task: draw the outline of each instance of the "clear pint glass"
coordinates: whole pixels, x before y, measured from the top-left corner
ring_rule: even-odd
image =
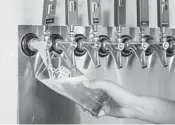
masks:
[[[109,97],[102,91],[98,90],[92,90],[87,88],[80,83],[83,81],[88,80],[88,78],[84,76],[84,75],[78,68],[74,67],[73,66],[65,57],[57,54],[53,52],[50,57],[51,59],[52,66],[53,72],[53,76],[51,79],[49,76],[48,70],[44,63],[41,60],[37,65],[35,73],[35,77],[41,82],[51,89],[60,94],[70,99],[78,104],[86,110],[90,112],[92,115],[97,116],[100,110],[103,106],[103,105],[109,101]],[[36,57],[36,62],[38,63],[39,58],[37,59]]]

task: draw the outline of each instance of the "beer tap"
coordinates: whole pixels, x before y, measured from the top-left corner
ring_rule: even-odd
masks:
[[[41,38],[38,38],[35,34],[31,33],[26,34],[23,38],[22,40],[21,47],[24,53],[28,56],[34,56],[39,50],[40,52],[40,56],[44,59],[43,61],[45,64],[48,70],[50,78],[51,76],[52,78],[52,70],[53,68],[51,63],[50,54],[50,49],[52,45],[52,43],[50,39],[50,26],[51,26],[55,23],[55,19],[56,7],[57,0],[44,0],[43,19],[42,17],[43,31],[43,35],[42,33]]]
[[[89,0],[87,1],[88,5],[89,23],[92,27],[92,32],[90,37],[88,38],[81,34],[77,34],[76,37],[77,44],[77,48],[75,52],[76,56],[81,56],[85,54],[87,51],[88,55],[87,53],[84,66],[84,68],[87,68],[90,62],[91,59],[97,69],[99,66],[100,68],[99,53],[100,52],[98,52],[101,45],[100,45],[98,33],[98,25],[102,24],[101,23],[101,5],[100,0]]]
[[[121,54],[125,46],[126,45],[122,42],[123,40],[122,31],[122,27],[126,26],[126,0],[115,0],[114,3],[114,23],[116,27],[117,31],[116,32],[116,38],[115,42],[110,41],[110,39],[106,36],[100,36],[100,41],[102,44],[101,48],[100,49],[100,55],[101,57],[109,55],[108,56],[108,60],[107,65],[108,67],[113,57],[113,59],[118,69],[122,68],[123,67],[122,63]]]
[[[51,37],[53,44],[52,48],[59,54],[60,54],[64,53],[63,54],[66,60],[67,59],[72,65],[73,63],[73,67],[77,66],[76,65],[74,52],[77,46],[77,42],[76,44],[75,39],[74,26],[78,25],[78,0],[65,0],[66,19],[66,23],[68,30],[68,39],[66,42],[61,35],[57,34],[52,34]]]
[[[42,20],[43,28],[43,33],[40,40],[35,33],[29,33],[24,36],[22,40],[21,47],[23,52],[28,56],[34,56],[38,51],[35,46],[35,42],[36,43],[41,41],[46,43],[50,46],[51,46],[51,42],[49,38],[50,38],[50,26],[51,26],[55,23],[55,19],[56,7],[57,0],[44,0],[43,16]]]
[[[149,28],[149,1],[147,0],[137,0],[137,26],[139,27],[140,31],[139,41],[137,45],[132,47],[134,48],[132,49],[140,63],[142,67],[142,68],[146,68],[147,67],[147,63],[146,56],[150,56],[153,52],[153,51],[149,45],[149,44],[153,39],[150,35],[146,35],[145,32],[145,30],[148,26]]]
[[[169,47],[169,45],[170,45],[168,41],[170,40],[170,37],[167,36],[166,31],[169,26],[169,0],[158,0],[158,27],[160,27],[160,43],[156,44],[155,44],[152,46],[154,49],[156,53],[160,60],[163,67],[167,67],[168,65],[167,55],[167,51]]]
[[[122,55],[126,57],[130,55],[132,53],[134,53],[137,58],[138,59],[140,64],[142,68],[146,68],[147,66],[146,56],[150,56],[153,52],[151,48],[150,49],[148,42],[149,44],[150,40],[153,40],[150,36],[145,34],[145,28],[149,27],[149,13],[148,0],[137,0],[137,26],[139,27],[140,31],[139,41],[137,42],[133,41],[132,38],[128,39],[125,43],[125,48]]]

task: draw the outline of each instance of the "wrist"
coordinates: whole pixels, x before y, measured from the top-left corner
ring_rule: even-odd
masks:
[[[131,93],[133,94],[130,94],[130,98],[128,98],[128,104],[121,109],[121,110],[123,113],[125,118],[136,118],[137,114],[137,110],[139,106],[139,102],[138,104],[139,100],[139,96],[135,94]]]

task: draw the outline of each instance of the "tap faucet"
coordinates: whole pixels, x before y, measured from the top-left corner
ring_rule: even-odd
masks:
[[[152,49],[150,49],[150,47],[148,43],[153,39],[148,35],[145,34],[145,28],[149,27],[149,11],[148,0],[137,0],[137,26],[139,27],[140,31],[139,41],[137,42],[135,42],[130,39],[131,40],[126,43],[127,45],[125,46],[129,48],[126,50],[129,50],[133,52],[136,56],[139,61],[140,64],[142,68],[146,68],[147,66],[146,56],[148,56],[152,54]]]
[[[31,33],[26,34],[23,38],[21,44],[21,48],[26,55],[29,56],[34,56],[38,51],[35,46],[34,44],[39,42],[42,41],[48,44],[48,46],[51,46],[51,43],[49,38],[50,36],[50,28],[49,30],[50,26],[51,26],[55,23],[55,19],[56,7],[57,0],[44,0],[43,14],[42,21],[43,29],[43,33],[40,40],[35,34]]]
[[[137,49],[136,56],[137,56],[142,67],[142,68],[146,68],[147,67],[146,54],[146,50],[148,53],[148,48],[149,46],[148,41],[150,37],[150,39],[152,38],[148,35],[147,37],[149,37],[148,39],[144,38],[146,37],[145,34],[145,28],[148,27],[149,27],[149,1],[147,0],[137,0],[137,16],[138,14],[137,21],[137,26],[139,27],[140,31],[140,35],[139,40],[140,44]]]
[[[70,62],[73,66],[74,68],[76,65],[75,56],[74,52],[77,46],[77,44],[75,40],[75,36],[74,29],[77,24],[78,26],[78,0],[65,0],[65,4],[66,18],[66,23],[68,31],[68,39],[66,42],[61,35],[57,34],[52,34],[51,39],[52,39],[53,47],[52,45],[52,50],[56,51],[59,54],[63,54],[63,57],[68,61],[66,62]]]
[[[101,39],[99,40],[101,43],[101,47],[99,51],[99,56],[102,57],[108,56],[107,63],[107,67],[109,67],[112,59],[113,59],[118,69],[119,69],[123,67],[121,59],[121,53],[125,46],[125,44],[121,42],[122,40],[122,38],[120,36],[121,32],[118,32],[117,35],[118,36],[116,40],[116,42],[112,42],[108,37],[104,35],[100,35],[99,37]]]
[[[160,60],[163,67],[167,67],[168,65],[167,55],[167,51],[169,47],[170,44],[169,44],[167,40],[168,40],[168,35],[167,37],[166,31],[169,26],[169,0],[164,1],[162,0],[158,0],[158,27],[160,27],[160,43],[156,44],[155,43],[152,47],[155,51]]]
[[[116,37],[115,42],[112,42],[107,36],[101,35],[100,37],[100,41],[102,45],[101,46],[100,51],[100,55],[101,57],[106,56],[108,56],[107,63],[107,67],[109,67],[112,60],[113,59],[118,69],[119,69],[123,67],[122,63],[122,59],[121,57],[123,49],[124,51],[125,45],[122,41],[122,27],[126,26],[126,0],[115,0],[114,3],[114,24],[116,27]]]
[[[85,59],[84,68],[88,68],[90,61],[92,60],[96,68],[100,67],[99,54],[99,52],[98,52],[101,45],[99,41],[98,30],[98,25],[102,24],[101,23],[101,5],[100,0],[87,0],[88,6],[89,24],[90,25],[92,26],[92,32],[88,39],[84,35],[80,34],[77,34],[75,40],[76,38],[77,43],[77,47],[75,53],[77,56],[81,56],[85,54],[87,52],[86,58]]]
[[[48,70],[49,76],[49,77],[53,77],[52,71],[53,69],[52,63],[51,62],[50,49],[52,45],[51,41],[50,40],[50,32],[48,28],[48,26],[44,26],[43,35],[42,33],[41,38],[38,38],[35,34],[31,33],[26,34],[23,38],[21,43],[21,47],[24,53],[28,56],[33,56],[38,52],[41,57],[43,62]]]

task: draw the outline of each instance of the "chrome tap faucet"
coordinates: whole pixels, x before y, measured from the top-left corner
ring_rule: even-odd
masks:
[[[114,3],[114,24],[116,28],[116,35],[115,42],[112,42],[108,37],[103,35],[99,37],[101,38],[100,42],[102,43],[102,45],[100,49],[100,56],[106,56],[108,55],[107,63],[107,67],[109,67],[112,59],[113,59],[118,69],[122,68],[123,67],[122,63],[121,54],[125,46],[125,45],[122,41],[122,27],[126,26],[126,0],[115,0]]]
[[[167,40],[168,37],[166,33],[166,30],[169,26],[169,0],[163,1],[165,0],[158,0],[158,27],[160,27],[160,43],[156,44],[155,44],[152,46],[154,49],[156,53],[160,60],[163,67],[167,67],[168,65],[167,55],[167,51],[169,47],[169,44]]]
[[[75,37],[74,28],[77,24],[78,26],[78,0],[65,0],[65,4],[66,18],[66,23],[68,31],[68,40],[66,41],[60,36],[62,35],[56,34],[52,34],[51,38],[52,38],[53,45],[52,49],[56,51],[59,54],[63,54],[65,58],[65,59],[69,60],[67,61],[73,64],[73,67],[77,66],[76,65],[75,57],[74,52],[77,46],[77,44],[75,40]]]
[[[89,24],[92,28],[92,32],[88,39],[84,35],[80,34],[77,34],[76,37],[77,45],[78,43],[77,48],[75,52],[77,56],[81,56],[85,54],[87,52],[86,58],[85,59],[84,68],[88,68],[91,59],[94,64],[96,68],[100,67],[99,54],[99,50],[101,45],[99,41],[98,30],[98,25],[102,24],[101,23],[101,5],[100,0],[87,0],[88,6]]]
[[[149,11],[148,0],[137,0],[137,26],[139,27],[140,33],[138,42],[136,42],[132,41],[128,42],[128,45],[130,49],[136,56],[139,61],[142,68],[146,68],[147,67],[147,63],[146,56],[148,56],[152,54],[153,53],[149,51],[152,49],[149,49],[149,40],[152,40],[152,38],[148,35],[145,34],[145,28],[149,27]]]

